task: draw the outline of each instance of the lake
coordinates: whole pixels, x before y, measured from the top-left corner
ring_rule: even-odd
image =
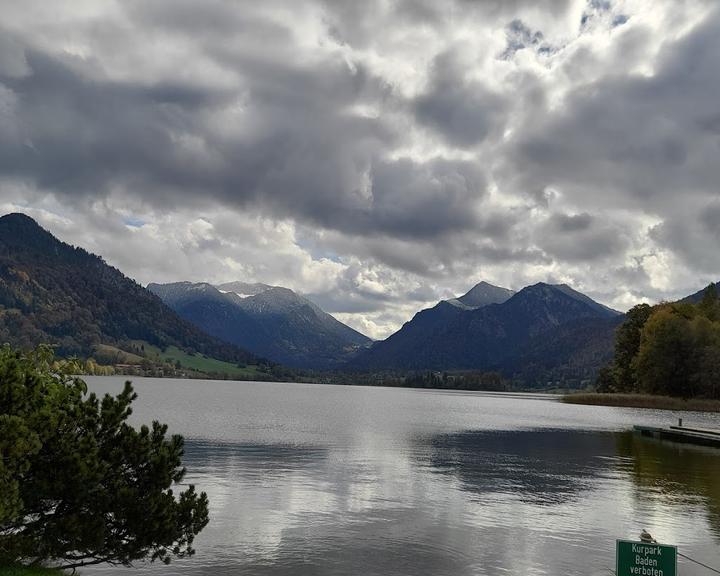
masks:
[[[133,378],[138,399],[131,420],[136,424],[159,420],[186,437],[187,481],[209,494],[211,522],[195,541],[196,556],[168,565],[140,563],[133,569],[104,567],[84,568],[82,574],[227,575],[289,576],[342,575],[609,575],[614,567],[615,539],[635,539],[644,527],[660,542],[679,545],[679,552],[720,568],[720,450],[658,442],[626,432],[634,424],[674,424],[679,414],[671,412],[562,404],[547,396],[299,384]],[[87,377],[91,391],[119,393],[124,377]],[[686,425],[719,426],[719,415],[682,413]],[[710,572],[680,558],[679,571],[683,576],[706,575]]]

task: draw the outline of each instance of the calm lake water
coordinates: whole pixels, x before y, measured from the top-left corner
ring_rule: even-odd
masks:
[[[187,481],[209,494],[211,521],[196,541],[197,556],[167,566],[142,564],[132,569],[106,568],[83,569],[83,574],[183,574],[283,576],[324,575],[608,575],[614,567],[615,538],[635,539],[644,527],[660,542],[678,545],[680,552],[720,568],[720,450],[663,443],[626,433],[633,424],[671,424],[678,418],[673,412],[567,405],[539,396],[295,384],[203,381],[134,378],[138,398],[132,419],[136,424],[158,419],[186,438]],[[119,393],[124,378],[87,378],[91,391]],[[686,425],[720,426],[719,416],[684,412]],[[683,576],[710,574],[680,558],[679,571]]]

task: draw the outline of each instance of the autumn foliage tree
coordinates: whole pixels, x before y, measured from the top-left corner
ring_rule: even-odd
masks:
[[[650,317],[643,328],[640,346],[632,364],[637,374],[637,383],[638,391],[653,394],[667,394],[686,397],[693,395],[691,385],[694,342],[693,333],[687,319],[669,305],[658,308]]]
[[[603,370],[597,384],[600,391],[636,392],[684,397],[720,398],[720,300],[714,285],[710,285],[697,305],[690,302],[666,303],[651,307],[643,303],[629,310],[625,323],[616,331],[615,356],[613,365]]]
[[[88,394],[85,382],[71,375],[72,365],[54,362],[51,351],[41,348],[27,355],[4,346],[0,351],[0,563],[36,564],[47,561],[61,567],[72,568],[101,563],[125,564],[141,559],[164,561],[193,554],[193,539],[208,522],[208,502],[205,493],[198,494],[192,485],[177,494],[171,488],[182,481],[186,470],[182,468],[183,438],[176,435],[168,437],[166,426],[157,422],[136,429],[127,423],[136,394],[128,381],[119,396],[99,398],[94,394]]]

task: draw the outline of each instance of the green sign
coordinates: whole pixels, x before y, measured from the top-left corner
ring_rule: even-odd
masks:
[[[673,546],[639,542],[618,540],[616,551],[616,576],[677,576],[677,547]]]

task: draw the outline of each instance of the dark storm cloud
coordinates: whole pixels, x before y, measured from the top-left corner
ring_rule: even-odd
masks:
[[[491,243],[476,245],[473,251],[476,258],[482,262],[501,264],[519,263],[534,264],[552,264],[552,259],[547,257],[542,251],[535,248],[517,248],[510,246]]]
[[[200,5],[192,0],[158,0],[151,2],[140,0],[127,0],[124,4],[127,16],[136,24],[153,31],[166,30],[182,34],[192,31],[202,39],[211,41],[221,36],[235,38],[249,36],[254,38],[265,37],[272,41],[288,41],[291,37],[291,30],[262,17],[260,6],[245,6],[239,11],[236,3],[219,0],[206,0]],[[267,0],[263,3],[269,7],[282,6],[282,2]]]
[[[396,3],[396,9],[397,13],[410,16],[415,21],[426,23],[435,23],[444,19],[451,19],[461,14],[463,18],[478,19],[478,22],[489,19],[497,20],[501,22],[506,19],[512,20],[518,14],[527,9],[537,9],[556,17],[565,13],[572,4],[573,0],[431,0],[404,0]]]
[[[720,131],[719,12],[710,2],[621,3],[577,0],[329,0],[248,2],[173,0],[80,3],[0,2],[0,204],[10,210],[27,205],[51,221],[68,220],[65,230],[88,230],[76,240],[99,239],[93,247],[143,275],[201,274],[246,274],[256,280],[292,283],[344,313],[370,311],[368,323],[400,323],[416,301],[464,288],[471,277],[517,287],[538,280],[578,281],[590,290],[613,284],[616,298],[655,293],[685,276],[717,270]],[[160,242],[162,251],[144,254],[141,267],[129,248],[112,242],[124,230],[136,240],[127,247]],[[82,228],[71,222],[94,218],[96,224]],[[147,222],[129,233],[123,222]]]
[[[380,162],[373,166],[371,171],[372,193],[371,211],[368,218],[367,227],[375,227],[378,231],[393,230],[394,234],[404,237],[434,237],[447,230],[461,230],[471,228],[478,219],[474,205],[484,196],[486,184],[484,174],[475,162],[453,161],[439,159],[420,163],[407,159],[391,162]]]
[[[487,210],[482,206],[473,214],[461,214],[463,203],[458,203],[455,218],[474,219],[474,225],[467,229],[458,226],[457,231],[440,237],[409,235],[405,238],[390,238],[376,234],[368,237],[338,233],[318,235],[315,231],[302,227],[299,237],[303,246],[316,256],[325,257],[329,248],[332,254],[352,254],[365,261],[381,262],[394,269],[412,273],[424,278],[439,281],[450,276],[459,279],[474,274],[481,265],[548,264],[552,262],[543,251],[534,246],[528,246],[529,240],[526,236],[535,225],[528,209]],[[429,208],[422,217],[413,217],[412,221],[422,222],[423,217],[431,227],[437,211]],[[439,208],[447,214],[447,206]]]
[[[192,155],[183,153],[173,140],[173,135],[191,132],[195,123],[191,114],[215,98],[212,94],[176,85],[159,85],[148,88],[86,78],[66,63],[39,52],[27,50],[25,56],[30,74],[18,78],[0,77],[1,84],[12,96],[11,111],[17,131],[0,138],[0,170],[4,174],[31,179],[40,186],[62,191],[68,194],[101,195],[114,183],[187,187],[202,183],[207,173]]]
[[[632,264],[616,268],[613,272],[613,276],[622,283],[631,286],[646,286],[651,283],[651,279],[644,268],[641,258],[636,258]]]
[[[574,215],[554,214],[551,218],[549,224],[559,232],[563,233],[568,232],[575,232],[587,230],[592,226],[593,222],[592,216],[586,213]]]
[[[480,82],[466,78],[468,71],[472,69],[472,63],[463,62],[455,51],[450,51],[436,56],[432,66],[431,81],[427,91],[415,100],[414,109],[418,121],[441,134],[449,144],[462,148],[471,147],[481,142],[492,132],[500,128],[508,111],[506,100],[486,87]]]
[[[716,274],[720,264],[717,247],[716,200],[720,195],[720,148],[717,95],[720,89],[717,55],[720,51],[720,12],[716,7],[697,28],[677,41],[666,44],[659,54],[654,75],[623,73],[608,76],[576,90],[543,122],[520,139],[511,158],[512,165],[522,164],[525,168],[518,179],[527,189],[551,187],[559,190],[565,200],[577,206],[602,208],[609,205],[643,212],[662,219],[649,236],[658,246],[677,255],[686,266],[700,273]],[[591,257],[593,253],[613,252],[622,246],[607,232],[592,249],[586,242],[573,247],[560,244],[550,249],[561,258],[568,249],[577,257]]]
[[[245,87],[239,100],[235,91],[178,82],[160,82],[144,85],[93,77],[83,71],[84,63],[67,55],[61,59],[29,48],[25,53],[30,73],[20,78],[1,77],[4,86],[13,97],[12,112],[18,131],[1,140],[0,170],[7,175],[30,179],[40,186],[72,195],[101,195],[119,186],[155,205],[218,201],[237,206],[254,205],[282,217],[287,216],[351,233],[378,233],[399,237],[433,237],[473,226],[475,219],[474,205],[485,193],[485,177],[475,162],[395,160],[380,159],[378,152],[397,142],[398,132],[388,121],[352,114],[352,105],[380,102],[389,95],[388,88],[361,66],[330,59],[313,67],[251,54],[238,55],[232,65],[240,67]],[[240,108],[227,131],[213,125],[212,115],[224,115],[233,105]]]
[[[703,272],[716,276],[720,275],[720,202],[720,191],[716,199],[706,204],[702,204],[695,208],[689,206],[678,208],[676,212],[668,216],[663,222],[652,229],[651,234],[655,241],[662,246],[669,248],[682,256],[688,262],[692,263],[693,267]]]
[[[720,200],[709,204],[702,212],[700,216],[700,222],[704,229],[707,233],[716,237],[719,243],[720,241]]]
[[[21,76],[27,72],[27,65],[24,56],[24,45],[13,35],[5,33],[0,27],[0,74],[9,77]]]
[[[650,76],[631,73],[608,76],[572,91],[555,110],[547,112],[544,120],[527,130],[517,142],[514,152],[508,159],[508,169],[512,171],[519,165],[525,167],[518,179],[522,187],[532,190],[552,186],[561,190],[573,203],[600,206],[611,204],[644,209],[652,213],[660,213],[676,204],[679,194],[714,196],[720,176],[717,134],[708,129],[718,115],[716,94],[720,91],[720,77],[717,66],[717,55],[720,50],[720,14],[717,10],[700,27],[677,42],[666,45],[660,54],[655,75]]]
[[[582,213],[577,215],[553,214],[537,229],[537,244],[554,259],[572,262],[590,262],[601,259],[618,258],[628,246],[628,242],[622,229],[615,224],[604,223],[599,219],[587,213]]]
[[[157,46],[190,40],[209,66],[208,76],[185,73],[151,75],[146,80],[107,76],[101,56],[75,57],[66,52],[53,52],[16,32],[0,34],[15,56],[0,68],[0,79],[12,122],[0,137],[1,173],[71,197],[100,197],[118,189],[156,207],[190,205],[215,201],[237,207],[255,207],[277,217],[286,217],[351,234],[378,234],[399,238],[433,238],[478,228],[477,204],[485,197],[486,177],[478,161],[387,159],[385,153],[402,143],[407,126],[392,114],[404,105],[387,81],[371,73],[363,63],[331,53],[310,59],[297,57],[298,29],[276,16],[296,9],[278,0],[243,8],[215,0],[201,6],[184,0],[176,2],[129,2],[122,7],[129,23]],[[427,90],[412,104],[418,121],[453,146],[470,147],[497,133],[507,118],[508,106],[501,96],[467,74],[473,63],[464,61],[456,51],[448,50],[435,57]],[[533,4],[529,2],[446,3],[397,2],[388,10],[398,24],[443,23],[447,9],[500,18]],[[371,2],[359,9],[356,2],[318,4],[328,25],[362,32],[387,7]],[[83,29],[88,38],[111,52],[121,52],[127,40],[121,21],[105,19]],[[390,110],[388,115],[364,115],[353,112],[356,106]],[[566,9],[567,2],[547,2],[552,12]]]

